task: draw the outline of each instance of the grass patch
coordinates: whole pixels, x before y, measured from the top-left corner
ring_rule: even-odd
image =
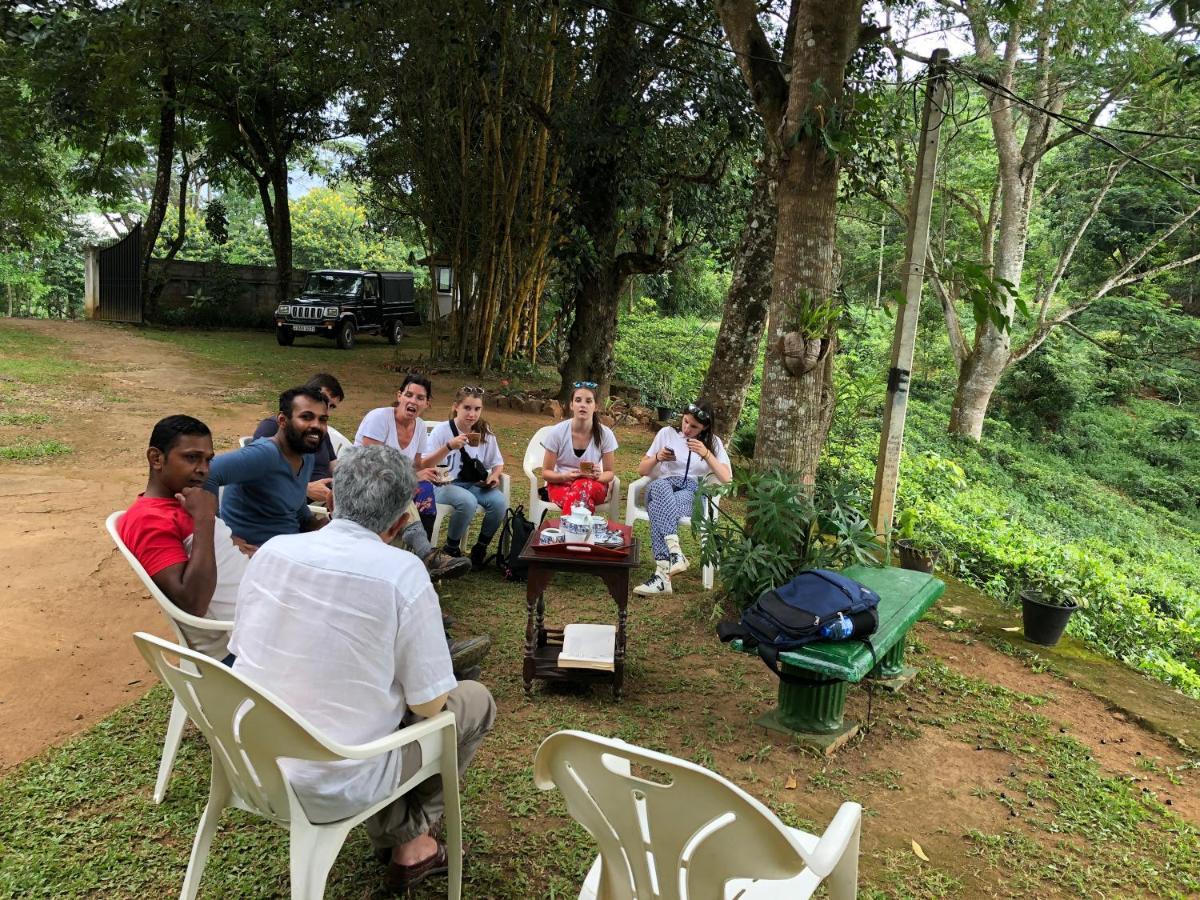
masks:
[[[16,381],[29,385],[55,385],[63,383],[84,371],[84,366],[66,355],[66,342],[21,328],[0,324],[0,380]]]
[[[4,426],[25,427],[49,423],[52,419],[48,414],[42,413],[4,413],[0,412],[0,426]]]
[[[71,447],[59,441],[51,439],[32,443],[20,443],[12,445],[0,446],[0,459],[20,461],[33,461],[68,454],[73,452]]]
[[[924,671],[903,695],[877,695],[868,761],[849,751],[833,760],[815,759],[746,725],[752,711],[773,704],[774,685],[756,660],[719,650],[703,617],[649,604],[631,606],[626,700],[615,704],[606,690],[537,686],[533,702],[524,700],[519,667],[524,625],[523,587],[475,575],[442,586],[446,611],[493,635],[494,651],[486,676],[502,714],[463,783],[464,832],[472,850],[463,890],[469,898],[573,897],[596,852],[593,840],[567,816],[560,794],[538,792],[530,777],[533,754],[541,738],[563,727],[594,731],[709,765],[742,784],[790,824],[819,832],[843,798],[861,800],[867,808],[860,894],[868,898],[1073,895],[1101,885],[1106,896],[1185,896],[1200,891],[1200,842],[1194,829],[1128,779],[1103,772],[1087,748],[1040,714],[1043,698],[1002,688],[949,669],[925,651],[911,654]],[[195,731],[186,736],[166,801],[158,807],[149,799],[170,702],[160,686],[71,743],[20,766],[0,783],[0,896],[171,896],[179,887],[208,785],[208,749]],[[919,790],[921,773],[899,765],[893,749],[934,734],[947,736],[969,760],[976,749],[1006,754],[1000,782],[982,781],[969,794],[991,809],[990,825],[937,833],[957,849],[920,861],[907,850],[907,822],[886,819],[887,804]],[[261,898],[287,895],[286,833],[248,815],[229,813],[222,820],[202,886],[205,895]],[[383,883],[362,829],[355,829],[335,864],[326,897],[379,897]],[[592,582],[579,578],[554,582],[546,621],[605,621],[613,610]],[[416,898],[442,896],[445,884],[434,879]],[[800,791],[783,789],[791,774],[803,785]],[[688,654],[661,654],[663,646],[682,646]],[[955,804],[955,798],[930,795],[928,803]],[[680,578],[679,590],[691,589],[691,573]]]

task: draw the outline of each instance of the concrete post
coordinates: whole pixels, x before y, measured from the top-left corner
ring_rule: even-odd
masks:
[[[87,319],[98,319],[100,306],[99,285],[99,247],[94,245],[85,246],[84,253],[84,314]]]

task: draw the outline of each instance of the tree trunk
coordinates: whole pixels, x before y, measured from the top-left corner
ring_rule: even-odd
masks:
[[[610,14],[597,41],[591,119],[597,134],[608,136],[572,167],[569,187],[575,206],[574,218],[588,238],[589,247],[583,248],[571,301],[567,305],[575,315],[570,328],[567,357],[561,369],[560,401],[568,403],[573,382],[592,379],[600,385],[596,399],[601,402],[607,398],[613,370],[613,356],[620,292],[629,274],[619,272],[616,263],[620,197],[624,182],[637,174],[622,159],[622,134],[630,107],[639,102],[634,92],[638,73],[636,29],[641,6],[639,0],[614,0],[615,14]]]
[[[289,299],[293,266],[292,227],[291,228],[287,163],[286,158],[276,158],[273,162],[270,174],[273,198],[272,209],[268,211],[273,217],[273,226],[271,230],[272,249],[275,262],[277,283],[276,290],[277,302],[282,303]]]
[[[624,279],[617,276],[610,265],[595,273],[580,284],[575,296],[575,312],[569,333],[569,353],[561,369],[562,384],[559,398],[564,404],[569,403],[574,383],[578,381],[596,381],[599,386],[596,393],[599,406],[607,399],[613,366],[613,349],[615,342],[619,294]]]
[[[176,108],[177,90],[173,71],[168,67],[163,72],[159,105],[160,116],[157,149],[156,177],[149,209],[142,229],[141,287],[144,316],[149,320],[155,320],[157,302],[161,292],[152,290],[150,275],[150,263],[165,216],[169,201],[174,157],[177,114]]]
[[[771,294],[771,270],[777,235],[777,217],[775,171],[776,163],[768,158],[763,161],[754,185],[746,221],[735,257],[733,272],[710,365],[699,396],[713,406],[715,420],[715,433],[728,445],[736,429],[757,362]]]
[[[949,428],[950,433],[976,441],[981,439],[984,420],[992,395],[1011,358],[1007,348],[1007,334],[997,334],[993,336],[985,335],[978,340],[974,349],[965,359],[960,369],[953,405],[951,410]],[[993,337],[1003,338],[1003,345],[998,344]]]
[[[821,364],[800,375],[788,374],[779,349],[789,319],[789,308],[801,294],[822,302],[833,295],[838,175],[838,159],[829,155],[817,136],[804,127],[816,121],[834,120],[844,91],[845,66],[856,48],[862,8],[860,0],[794,0],[795,41],[786,115],[781,135],[785,148],[778,181],[778,233],[774,256],[767,349],[765,357],[755,457],[756,463],[798,473],[802,484],[814,484],[818,460],[832,416],[833,400],[831,377],[835,340],[831,339]]]

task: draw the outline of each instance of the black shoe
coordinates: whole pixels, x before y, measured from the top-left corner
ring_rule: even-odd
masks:
[[[457,678],[461,680],[471,680],[464,677],[472,668],[477,668],[489,652],[491,644],[490,637],[485,635],[481,635],[450,642],[449,646],[453,670]]]
[[[477,543],[471,547],[470,558],[473,570],[477,571],[483,569],[486,563],[488,546],[486,545]]]
[[[456,558],[461,558],[463,555],[460,547],[456,545],[452,546],[448,543],[442,547],[442,552],[449,556]]]

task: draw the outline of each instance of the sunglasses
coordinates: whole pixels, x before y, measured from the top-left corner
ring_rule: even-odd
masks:
[[[572,384],[574,389],[584,388],[594,390],[598,387],[598,383],[591,381],[577,381]]]
[[[711,415],[706,411],[694,403],[689,403],[686,409],[686,413],[692,416],[703,425],[707,425],[711,423]]]
[[[468,395],[480,397],[484,396],[485,390],[483,387],[471,385],[466,385],[461,388],[461,392],[465,395]]]

